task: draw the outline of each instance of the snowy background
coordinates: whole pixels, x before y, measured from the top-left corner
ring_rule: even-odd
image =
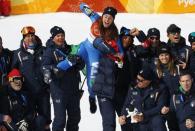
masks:
[[[4,18],[0,18],[0,35],[3,40],[3,46],[12,50],[19,48],[20,42],[22,36],[20,32],[23,26],[27,26],[30,25],[36,28],[36,34],[41,38],[44,44],[50,36],[50,28],[56,25],[61,27],[65,30],[67,43],[72,44],[78,44],[82,41],[85,40],[89,33],[91,22],[89,18],[83,14],[79,13],[66,13],[61,13],[38,14],[28,15],[22,15],[12,16]],[[136,27],[142,30],[146,33],[149,28],[155,27],[161,30],[161,41],[167,41],[167,37],[166,30],[169,25],[173,23],[177,25],[182,29],[180,34],[186,38],[190,32],[195,31],[195,14],[170,15],[161,14],[130,14],[120,13],[115,17],[115,22],[119,30],[123,26],[130,28]],[[81,100],[81,114],[80,131],[102,131],[102,122],[99,110],[94,114],[90,114],[89,109],[87,87],[85,83],[84,88],[86,90],[82,99]],[[117,122],[117,127],[116,131],[120,131],[120,128],[118,124],[118,119]]]

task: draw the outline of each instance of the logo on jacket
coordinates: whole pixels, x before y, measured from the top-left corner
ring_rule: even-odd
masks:
[[[106,102],[106,98],[101,98],[101,100],[100,98],[101,102]]]
[[[180,100],[176,100],[175,102],[176,104],[180,104],[181,103]]]
[[[37,58],[41,61],[42,59],[41,55],[40,57]]]
[[[150,98],[152,98],[153,99],[155,95],[152,93],[151,95],[150,93]]]
[[[12,102],[14,106],[15,105],[18,104],[17,100],[16,100]]]
[[[138,95],[138,92],[137,91],[133,91],[132,94],[134,95]]]
[[[59,99],[57,99],[56,98],[55,103],[61,103],[61,100]]]
[[[195,107],[195,100],[193,100],[190,104],[190,105],[192,108]]]
[[[64,57],[60,57],[58,58],[59,60],[60,61],[64,60]]]
[[[24,60],[24,61],[29,59],[28,56],[26,56],[21,59]]]

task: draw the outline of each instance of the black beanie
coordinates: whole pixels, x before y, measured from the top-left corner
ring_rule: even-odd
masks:
[[[181,32],[181,28],[180,28],[176,25],[174,24],[173,24],[169,25],[169,27],[167,28],[167,32],[168,34],[171,33],[180,33]]]
[[[147,37],[156,36],[160,38],[160,31],[156,28],[151,28],[148,30]]]
[[[150,82],[153,78],[151,71],[152,72],[150,69],[151,68],[147,66],[148,68],[145,67],[137,74],[142,77],[146,80],[150,80]]]
[[[163,53],[167,53],[171,55],[171,51],[169,47],[167,46],[169,45],[161,45],[157,50],[157,54],[158,56]]]
[[[52,40],[56,35],[61,33],[64,34],[66,33],[64,31],[61,27],[55,26],[50,29],[51,36]]]
[[[111,15],[115,20],[115,15],[117,14],[117,10],[113,7],[106,7],[104,10],[103,15],[102,13],[102,17],[104,14],[108,14]]]

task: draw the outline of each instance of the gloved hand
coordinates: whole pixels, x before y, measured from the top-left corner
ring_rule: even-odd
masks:
[[[18,131],[28,131],[28,123],[24,120],[22,120],[17,123],[16,124],[18,127]]]
[[[118,68],[123,68],[123,61],[115,61],[116,65],[117,63]]]
[[[93,41],[93,46],[101,52],[101,53],[106,54],[115,54],[116,53],[114,49],[115,48],[112,48],[109,44],[105,43],[107,42],[102,39],[104,38],[98,37],[94,39],[96,40]]]
[[[80,6],[81,11],[85,13],[86,15],[90,17],[92,14],[93,16],[93,12],[94,13],[92,9],[90,9],[90,7],[85,3],[81,3]]]
[[[89,96],[89,100],[90,108],[90,112],[94,114],[95,113],[97,109],[96,100],[95,98]]]
[[[68,55],[67,57],[68,61],[72,63],[72,65],[79,63],[81,60],[81,58],[77,55]]]
[[[51,71],[48,69],[44,69],[43,71],[44,81],[46,84],[50,84],[52,80],[51,77]]]

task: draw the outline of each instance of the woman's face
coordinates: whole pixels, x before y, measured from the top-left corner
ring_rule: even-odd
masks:
[[[110,14],[105,14],[102,16],[102,20],[104,28],[106,28],[111,27],[109,26],[113,23],[114,19]]]
[[[29,46],[30,45],[37,43],[36,42],[35,35],[33,34],[27,34],[24,39],[24,43]]]
[[[170,54],[166,53],[162,53],[159,55],[159,59],[162,64],[168,64],[168,63],[170,60]]]
[[[60,33],[56,35],[53,39],[54,43],[58,46],[62,46],[64,44],[65,40],[65,35],[62,33]]]

